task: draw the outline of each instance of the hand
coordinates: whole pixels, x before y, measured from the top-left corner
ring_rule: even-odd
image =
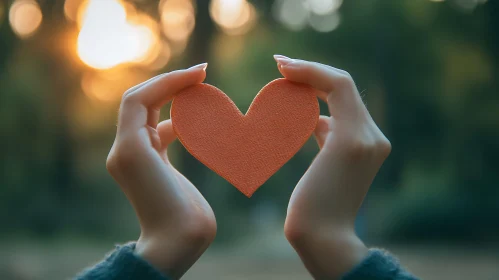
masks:
[[[118,183],[136,211],[141,227],[141,235],[136,245],[136,252],[170,278],[178,279],[188,270],[207,248],[216,235],[216,222],[214,214],[208,203],[195,187],[170,164],[166,154],[167,146],[176,139],[170,119],[158,123],[160,108],[173,98],[174,94],[186,87],[200,83],[205,79],[206,63],[184,70],[176,71],[160,75],[130,89],[124,93],[120,108],[116,138],[107,160],[108,171]]]
[[[320,91],[319,98],[327,102],[331,116],[320,116],[315,132],[320,151],[315,159],[296,187],[290,199],[285,226],[286,236],[301,258],[308,269],[316,279],[336,279],[351,269],[366,256],[368,250],[354,232],[354,224],[357,212],[377,172],[391,151],[391,144],[373,121],[362,100],[351,77],[347,72],[322,64],[300,60],[291,59],[281,56],[275,56],[280,71],[284,77],[292,81],[309,84]]]

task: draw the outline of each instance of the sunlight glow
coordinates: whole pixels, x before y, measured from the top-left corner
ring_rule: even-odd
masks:
[[[71,21],[77,21],[78,11],[80,7],[82,3],[83,5],[84,0],[65,0],[64,7],[64,13],[66,18]]]
[[[25,38],[29,37],[34,34],[42,23],[42,12],[38,3],[32,0],[16,0],[12,5],[9,11],[9,19],[12,29],[17,36],[21,38]]]
[[[90,73],[85,73],[81,81],[81,86],[85,94],[90,98],[94,98],[100,101],[111,101],[115,98],[113,93],[120,92],[112,87],[113,83],[109,82],[100,76]]]
[[[94,68],[101,69],[108,69],[123,63],[139,63],[147,58],[152,53],[154,45],[158,43],[158,38],[153,26],[144,24],[142,22],[127,18],[127,11],[121,1],[117,0],[89,0],[86,4],[81,7],[85,10],[81,13],[81,29],[78,37],[77,46],[77,51],[80,58],[84,63]],[[155,21],[146,21],[150,23]]]
[[[210,4],[210,14],[212,18],[221,29],[226,33],[230,35],[240,35],[246,33],[252,29],[256,22],[256,11],[253,5],[245,0],[212,0]]]
[[[195,25],[195,11],[194,6],[191,0],[164,0],[159,3],[159,8],[162,30],[164,34],[169,40],[176,41],[185,41],[190,35],[194,29]]]
[[[165,67],[170,60],[170,59],[172,55],[172,51],[170,46],[166,41],[162,41],[161,43],[156,45],[155,50],[154,56],[150,56],[150,58],[149,59],[144,61],[143,64],[145,64],[148,69],[156,71],[161,69]]]

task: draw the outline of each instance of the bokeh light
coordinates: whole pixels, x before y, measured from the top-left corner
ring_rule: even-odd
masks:
[[[318,32],[330,32],[336,29],[342,20],[338,11],[344,0],[275,0],[273,7],[273,14],[275,19],[287,28],[293,31],[299,31],[304,29],[308,25]]]
[[[452,3],[457,6],[458,9],[465,12],[472,12],[477,6],[481,4],[484,4],[488,1],[486,0],[454,0]]]
[[[76,21],[78,17],[78,12],[81,5],[83,4],[84,0],[65,0],[64,5],[64,13],[66,18],[71,21]]]
[[[315,30],[319,32],[330,32],[336,29],[339,25],[341,21],[341,17],[338,12],[333,12],[333,13],[322,15],[315,14],[311,14],[309,18],[309,23],[311,27]]]
[[[275,0],[273,8],[273,13],[276,20],[282,24],[287,28],[294,31],[299,31],[306,27],[309,14],[309,10],[308,10],[304,1],[300,0]]]
[[[123,92],[159,74],[206,61],[210,64],[206,81],[226,92],[241,111],[246,112],[259,90],[270,81],[281,76],[272,57],[276,53],[323,63],[346,70],[353,76],[372,119],[394,144],[394,148],[372,186],[355,224],[359,238],[378,242],[407,262],[407,267],[421,279],[453,280],[458,279],[499,279],[498,253],[499,223],[492,222],[499,212],[499,150],[498,45],[496,38],[499,0],[402,0],[396,1],[296,0],[0,0],[0,130],[3,134],[0,167],[0,215],[2,219],[2,251],[0,255],[0,279],[72,279],[82,270],[104,258],[114,245],[140,236],[140,227],[133,208],[106,169],[106,160],[115,138],[118,113]],[[250,201],[222,178],[191,156],[177,139],[169,147],[169,157],[173,166],[200,189],[214,210],[220,225],[214,247],[187,273],[186,278],[237,279],[312,279],[283,233],[283,223],[292,190],[320,150],[311,138],[291,161],[281,168]],[[160,109],[160,120],[168,119],[171,107],[171,102]]]
[[[113,94],[117,91],[111,87],[113,83],[110,83],[105,79],[94,73],[88,72],[83,75],[81,82],[81,86],[83,91],[88,97],[92,99],[96,99],[100,101],[112,101],[114,98]]]
[[[94,68],[101,69],[108,69],[124,63],[141,62],[148,59],[148,55],[152,54],[154,45],[158,43],[158,39],[157,32],[154,31],[153,20],[147,20],[127,19],[127,11],[121,1],[115,0],[89,0],[86,4],[82,6],[83,12],[81,12],[81,29],[78,37],[77,50],[80,59],[86,64]]]
[[[186,40],[180,41],[174,41],[169,44],[172,57],[173,56],[178,56],[182,54],[186,50],[188,43],[188,38],[184,39]]]
[[[159,3],[159,10],[162,29],[163,33],[169,40],[176,41],[186,41],[194,29],[195,25],[195,9],[191,0],[164,0]]]
[[[143,55],[138,55],[136,59],[132,62],[143,64],[141,65],[146,65],[154,61],[161,51],[161,47],[163,46],[160,42],[159,34],[160,30],[157,22],[153,18],[146,14],[140,13],[132,13],[133,15],[132,17],[130,12],[128,15],[129,20],[129,24],[137,28],[141,32],[138,32],[138,41],[141,47],[139,53]]]
[[[210,4],[210,15],[217,25],[226,33],[230,35],[240,35],[246,33],[252,29],[256,22],[256,11],[252,4],[244,0],[212,0]]]
[[[136,62],[144,68],[155,71],[161,69],[167,65],[170,60],[172,56],[172,52],[170,44],[165,40],[160,40],[158,43],[154,43],[152,47],[148,53],[144,58]]]
[[[211,48],[213,52],[213,57],[225,66],[229,67],[232,65],[240,63],[238,59],[244,54],[246,40],[231,36],[225,36],[221,33],[215,35]]]
[[[162,42],[156,45],[154,56],[151,56],[149,60],[144,61],[144,63],[148,69],[156,71],[161,69],[165,67],[168,63],[173,54],[170,46],[168,42],[164,41],[162,41]]]
[[[131,71],[124,67],[114,67],[116,68],[98,71],[88,71],[84,73],[81,82],[81,87],[85,95],[91,100],[102,102],[113,102],[120,99],[123,93],[132,86],[148,79],[150,76],[142,71]]]
[[[9,19],[12,29],[17,36],[21,38],[27,38],[33,35],[41,25],[43,16],[42,17],[42,12],[38,3],[32,0],[16,0],[12,5],[9,12]]]
[[[342,4],[343,0],[306,0],[306,4],[312,13],[319,15],[327,15],[332,13],[338,9]]]

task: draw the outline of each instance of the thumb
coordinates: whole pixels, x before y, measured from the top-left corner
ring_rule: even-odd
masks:
[[[330,131],[330,127],[331,117],[321,115],[319,118],[318,122],[315,129],[314,134],[316,140],[320,149],[322,149],[323,146],[326,140],[327,136]]]

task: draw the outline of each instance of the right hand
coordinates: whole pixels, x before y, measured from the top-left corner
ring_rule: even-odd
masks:
[[[188,270],[207,248],[216,235],[216,222],[214,214],[208,203],[192,183],[171,165],[166,154],[167,146],[176,139],[170,119],[158,123],[160,108],[174,97],[176,93],[185,88],[202,82],[206,75],[206,63],[189,68],[160,75],[130,89],[124,93],[119,113],[116,138],[107,160],[107,169],[120,186],[134,208],[141,226],[141,235],[136,245],[136,253],[142,257],[170,278],[178,279]]]
[[[294,82],[305,83],[319,90],[319,98],[327,102],[331,116],[320,116],[315,132],[320,151],[310,167],[296,186],[289,203],[285,226],[286,236],[298,253],[309,270],[316,279],[336,279],[360,262],[367,254],[367,248],[355,234],[354,225],[358,210],[376,174],[391,150],[391,144],[374,122],[363,102],[352,78],[347,72],[324,64],[276,56],[279,70],[285,78]]]

